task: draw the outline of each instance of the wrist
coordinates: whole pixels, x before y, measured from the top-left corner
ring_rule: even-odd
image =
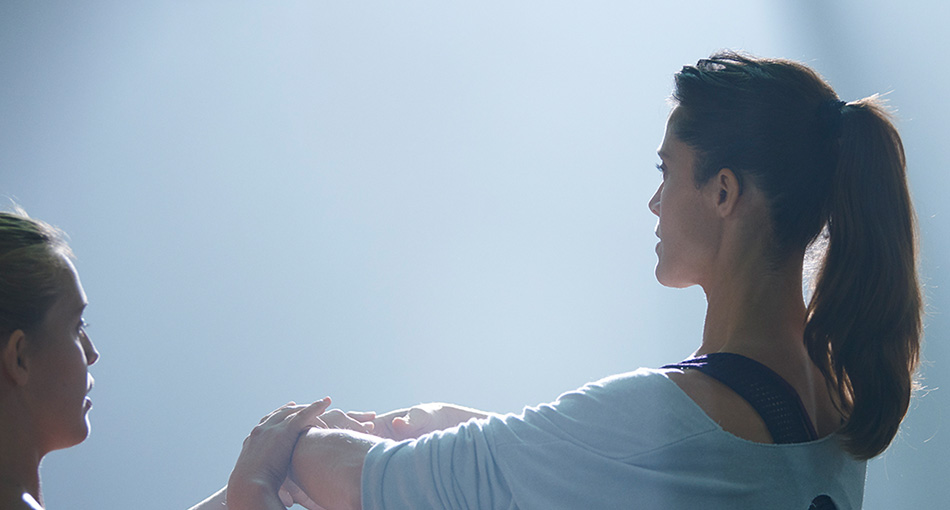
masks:
[[[266,507],[264,502],[277,497],[278,488],[273,486],[270,481],[260,477],[249,476],[245,477],[238,473],[232,473],[227,487],[225,498],[228,510],[255,510]]]

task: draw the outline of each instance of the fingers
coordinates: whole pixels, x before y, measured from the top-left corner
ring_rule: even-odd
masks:
[[[433,431],[440,429],[437,422],[434,418],[435,414],[435,410],[428,405],[422,404],[411,408],[404,416],[397,416],[392,420],[391,428],[398,439],[413,439]]]
[[[361,422],[368,422],[374,420],[376,417],[376,413],[373,411],[363,412],[355,411],[345,412],[346,415],[354,420]]]
[[[281,502],[284,506],[288,508],[294,505],[295,503],[293,498],[287,489],[285,488],[286,482],[278,491],[278,496]]]
[[[279,413],[283,413],[285,416],[289,408],[295,407],[295,402],[291,401],[261,418],[258,424],[263,424],[267,420],[273,416]]]
[[[284,501],[285,494],[290,503],[289,504],[285,502],[285,506],[289,507],[296,503],[309,510],[325,510],[320,505],[319,507],[289,476],[281,487],[281,499],[283,503]]]
[[[392,427],[395,433],[403,438],[411,438],[428,432],[427,427],[432,418],[432,413],[419,407],[412,407],[405,416],[398,416],[392,419]]]
[[[296,426],[303,430],[312,427],[329,428],[327,424],[321,419],[320,415],[328,408],[331,403],[330,397],[324,397],[323,399],[316,401],[311,404],[300,409],[291,418]]]
[[[345,429],[365,433],[373,432],[375,425],[372,421],[376,416],[375,412],[355,412],[345,413],[338,409],[326,411],[331,403],[330,396],[307,405],[297,405],[293,402],[289,402],[262,418],[258,427],[282,422],[286,420],[292,420],[288,423],[301,432],[311,427]],[[426,411],[413,410],[417,415],[413,420],[412,430],[420,428],[429,420]],[[421,412],[424,416],[417,414]]]
[[[332,428],[344,429],[351,430],[363,433],[367,433],[372,431],[374,426],[372,422],[362,422],[355,419],[349,413],[345,413],[338,409],[334,409],[324,413],[320,418]]]
[[[367,433],[373,433],[375,429],[375,420],[377,416],[375,412],[371,411],[367,412],[361,412],[351,411],[346,413],[346,416],[362,424],[363,430]]]
[[[260,420],[259,424],[252,429],[250,434],[245,439],[243,443],[246,446],[252,436],[263,434],[264,429],[273,425],[278,424],[289,418],[295,416],[305,408],[304,406],[296,406],[293,401],[284,405],[268,414]],[[327,397],[327,401],[325,405],[329,405],[329,400]]]
[[[296,426],[305,427],[315,426],[323,428],[330,428],[318,417],[331,403],[330,396],[325,398],[307,405],[297,405],[292,401],[278,408],[262,418],[257,426],[259,426],[270,423],[278,423],[288,419],[293,419]]]

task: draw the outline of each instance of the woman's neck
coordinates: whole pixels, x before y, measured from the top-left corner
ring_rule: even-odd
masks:
[[[44,453],[36,446],[28,428],[24,428],[22,421],[15,418],[23,412],[7,412],[11,409],[3,409],[4,418],[0,423],[0,460],[0,483],[4,497],[12,491],[17,491],[17,498],[25,491],[42,504],[40,488],[39,465]]]
[[[757,269],[751,264],[735,266],[733,271],[716,273],[726,275],[713,285],[704,285],[707,295],[707,311],[702,344],[697,355],[719,352],[731,352],[751,358],[769,367],[794,388],[821,437],[838,429],[842,418],[834,404],[824,377],[811,360],[804,342],[806,311],[802,294],[801,259],[796,262],[787,264],[778,270]]]
[[[802,296],[801,264],[794,261],[774,270],[765,267],[765,257],[746,257],[716,273],[722,276],[704,287],[707,298],[707,307],[702,344],[697,354],[707,354],[713,352],[732,352],[745,355],[765,362],[772,360],[776,362],[798,360],[808,356],[803,344],[803,339],[806,311]]]

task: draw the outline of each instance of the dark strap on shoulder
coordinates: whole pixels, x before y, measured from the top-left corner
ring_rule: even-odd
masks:
[[[792,386],[776,373],[764,365],[747,357],[732,353],[713,353],[662,367],[680,369],[695,369],[723,383],[748,402],[762,418],[776,444],[802,443],[814,440],[818,437],[799,396]]]

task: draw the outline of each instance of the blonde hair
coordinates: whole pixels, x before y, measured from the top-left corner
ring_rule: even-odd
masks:
[[[0,335],[5,339],[16,330],[29,330],[39,325],[60,292],[59,276],[64,269],[63,257],[73,257],[64,232],[44,222],[30,218],[21,208],[16,207],[13,212],[0,212]]]

